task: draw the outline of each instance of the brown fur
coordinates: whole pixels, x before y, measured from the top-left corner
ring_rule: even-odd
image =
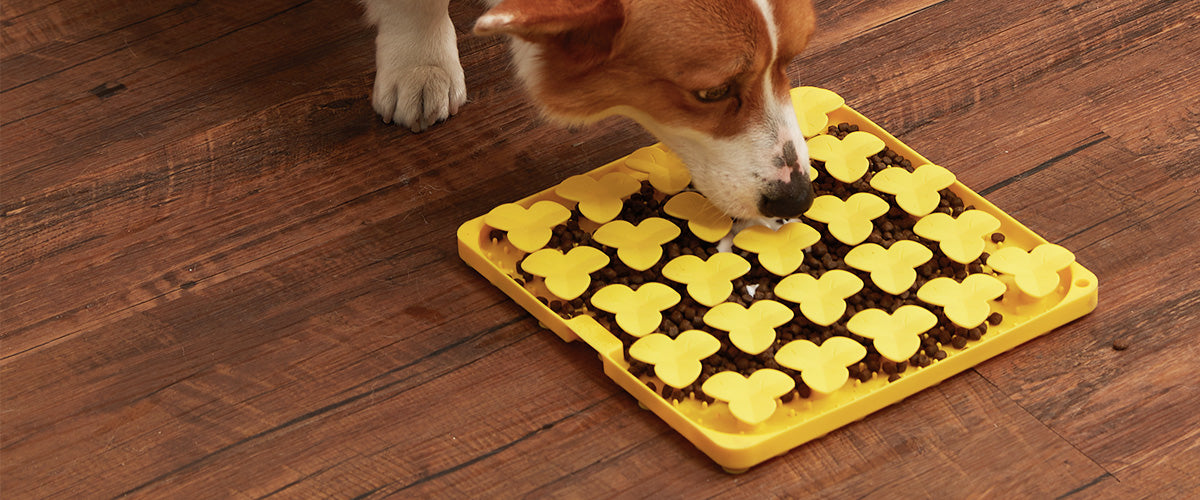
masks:
[[[534,83],[532,92],[550,112],[567,116],[592,116],[618,106],[631,106],[667,126],[688,127],[715,137],[733,136],[746,128],[748,123],[762,120],[765,104],[759,91],[767,65],[774,67],[769,75],[780,99],[788,92],[787,64],[806,46],[814,27],[813,10],[809,0],[773,0],[772,5],[780,37],[777,59],[771,61],[769,31],[752,0],[596,0],[581,7],[567,0],[507,0],[498,8],[513,16],[509,24],[485,33],[509,33],[543,46],[544,73],[557,75]],[[731,82],[733,97],[713,103],[699,102],[693,92]]]

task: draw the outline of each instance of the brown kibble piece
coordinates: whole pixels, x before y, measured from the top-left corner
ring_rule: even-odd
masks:
[[[991,241],[994,243],[1000,243],[1005,241],[1005,235],[1001,233],[997,232],[991,235]]]
[[[1114,340],[1112,344],[1112,349],[1118,351],[1122,351],[1128,349],[1130,345],[1127,339],[1123,337],[1121,337]]]

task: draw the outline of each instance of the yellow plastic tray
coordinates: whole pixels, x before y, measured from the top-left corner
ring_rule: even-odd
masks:
[[[592,317],[584,315],[564,319],[538,300],[536,296],[511,277],[524,253],[507,241],[492,239],[492,230],[481,216],[466,222],[457,230],[461,258],[567,342],[581,339],[598,352],[605,374],[728,471],[740,472],[900,400],[1044,333],[1093,311],[1097,304],[1097,277],[1075,261],[1059,272],[1059,284],[1041,298],[1019,292],[1011,275],[1001,280],[1008,288],[1002,299],[988,302],[991,311],[1003,313],[1004,321],[998,326],[991,326],[981,340],[969,342],[964,350],[943,345],[948,357],[924,367],[909,366],[900,379],[890,382],[884,376],[875,376],[863,383],[852,377],[836,391],[807,398],[794,397],[787,404],[775,399],[777,409],[761,423],[749,424],[733,416],[727,403],[717,401],[710,404],[690,397],[680,401],[667,401],[628,369],[621,341]],[[997,218],[1000,232],[1006,236],[1003,246],[1029,250],[1048,242],[957,181],[949,187],[964,202]],[[930,162],[872,122],[845,105],[828,112],[828,124],[851,123],[883,140],[885,145],[918,166]],[[591,171],[588,175],[597,180],[612,172],[623,172],[643,181],[648,176],[627,166],[623,158]],[[564,199],[551,188],[516,202],[526,208],[546,199],[573,208],[575,202]],[[997,252],[997,245],[985,239],[986,251]]]

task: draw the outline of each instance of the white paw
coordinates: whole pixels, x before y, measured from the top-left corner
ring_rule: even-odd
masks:
[[[388,123],[395,122],[417,133],[453,115],[466,100],[466,90],[463,70],[458,58],[455,32],[448,16],[433,25],[418,29],[380,25],[380,32],[376,40],[376,76],[372,99],[374,110]]]
[[[466,101],[466,92],[462,69],[455,60],[451,68],[431,65],[418,65],[385,70],[381,67],[375,81],[372,106],[385,122],[394,122],[410,129],[414,132],[420,132],[458,112],[459,107]]]

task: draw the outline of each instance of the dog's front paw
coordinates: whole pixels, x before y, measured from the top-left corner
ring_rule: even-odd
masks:
[[[459,107],[466,101],[466,91],[462,69],[455,57],[448,66],[423,64],[413,65],[397,65],[386,69],[382,63],[378,67],[372,100],[374,109],[385,122],[395,122],[415,132],[420,132],[458,112]]]
[[[456,31],[446,9],[446,2],[403,0],[371,0],[366,3],[368,19],[379,27],[376,42],[376,76],[372,99],[373,107],[386,123],[395,122],[418,133],[457,112],[467,99],[463,70],[458,58]]]

